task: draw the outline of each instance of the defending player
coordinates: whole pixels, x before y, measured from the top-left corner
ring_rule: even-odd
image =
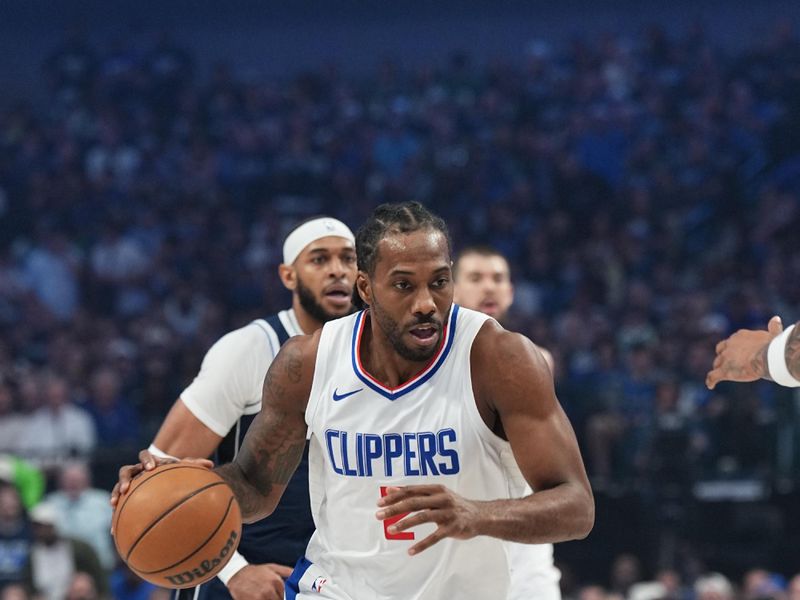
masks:
[[[283,247],[283,263],[278,270],[283,285],[292,292],[292,308],[253,322],[222,337],[206,354],[200,372],[175,403],[160,429],[150,450],[155,456],[206,457],[216,451],[219,464],[234,460],[247,430],[261,407],[261,391],[264,375],[281,346],[291,337],[314,332],[326,321],[350,313],[352,292],[356,273],[356,262],[353,233],[345,224],[332,218],[322,217],[307,221],[289,233]],[[309,503],[307,455],[304,451],[298,468],[273,516],[269,520],[246,525],[239,549],[218,578],[196,589],[182,590],[178,598],[195,599],[277,600],[283,597],[284,580],[291,572],[291,567],[303,553],[314,528]]]

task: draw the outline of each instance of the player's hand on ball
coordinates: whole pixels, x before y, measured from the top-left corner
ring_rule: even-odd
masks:
[[[476,528],[480,515],[480,502],[465,499],[443,485],[414,485],[399,487],[390,487],[378,503],[381,508],[376,515],[379,520],[385,520],[394,516],[413,513],[387,528],[388,532],[392,534],[407,530],[424,523],[435,523],[439,526],[433,533],[409,549],[409,555],[418,554],[446,537],[466,540],[478,535]]]
[[[293,570],[289,567],[272,563],[267,564],[247,565],[235,574],[228,582],[228,590],[234,600],[282,600],[284,596],[284,580],[290,576]]]
[[[120,468],[118,476],[118,481],[115,485],[112,491],[110,501],[112,507],[116,507],[120,497],[127,492],[131,481],[137,476],[143,472],[153,470],[156,466],[169,463],[178,462],[178,459],[172,458],[161,458],[155,456],[145,449],[140,451],[139,456],[139,463],[135,465],[126,465]],[[213,467],[213,462],[207,459],[193,458],[181,459],[186,462],[198,465],[209,469]]]

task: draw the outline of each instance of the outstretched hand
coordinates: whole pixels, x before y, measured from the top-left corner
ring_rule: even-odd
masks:
[[[767,330],[739,330],[728,338],[718,343],[716,347],[716,357],[711,368],[706,377],[706,384],[709,389],[713,389],[720,381],[747,382],[753,381],[763,378],[769,378],[769,373],[767,365],[767,349],[771,340],[783,331],[783,326],[779,316],[773,316],[769,321]]]
[[[377,502],[380,509],[375,515],[381,521],[400,515],[414,513],[391,525],[387,529],[388,533],[393,534],[401,532],[424,523],[435,523],[439,526],[434,532],[408,550],[409,554],[413,555],[423,551],[446,537],[466,540],[478,535],[477,526],[480,515],[480,503],[465,499],[443,485],[414,485],[410,486],[388,488],[386,495]]]
[[[176,458],[163,458],[154,456],[147,449],[139,451],[139,463],[134,465],[126,465],[120,468],[118,477],[118,481],[113,488],[110,499],[111,506],[115,508],[121,496],[127,493],[131,482],[135,477],[146,471],[150,471],[161,465],[170,463],[179,462]],[[213,467],[213,462],[207,459],[195,458],[186,458],[179,461],[193,464],[210,469]]]

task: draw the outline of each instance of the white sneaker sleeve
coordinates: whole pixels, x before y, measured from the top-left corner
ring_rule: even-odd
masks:
[[[243,414],[255,414],[260,408],[263,379],[278,349],[275,342],[265,329],[253,323],[229,333],[218,340],[206,353],[200,371],[193,381],[181,394],[181,399],[193,415],[216,434],[224,437]]]

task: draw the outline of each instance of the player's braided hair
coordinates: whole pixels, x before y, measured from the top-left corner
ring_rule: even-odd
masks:
[[[356,248],[358,269],[372,276],[377,260],[377,245],[387,235],[399,233],[409,233],[425,229],[432,229],[441,232],[446,238],[449,253],[452,246],[448,229],[443,219],[432,213],[419,202],[388,203],[377,206],[371,216],[358,230],[356,234]]]

